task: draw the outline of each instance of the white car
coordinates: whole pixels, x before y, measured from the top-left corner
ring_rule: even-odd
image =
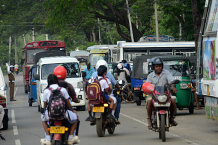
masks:
[[[4,79],[3,73],[1,67],[0,68],[0,129],[3,128],[3,130],[7,130],[8,128],[8,113],[7,102],[7,98],[6,94],[7,86]]]
[[[54,68],[58,66],[63,66],[66,68],[67,72],[67,76],[66,81],[71,84],[72,84],[74,88],[77,95],[77,98],[80,99],[80,103],[71,103],[72,107],[76,107],[76,108],[81,110],[85,110],[86,106],[86,102],[85,100],[83,86],[83,82],[82,75],[80,71],[79,61],[75,58],[74,58],[67,56],[58,56],[56,57],[48,57],[40,58],[40,59],[37,64],[37,71],[35,76],[34,76],[37,81],[37,93],[38,107],[38,111],[40,111],[44,104],[43,105],[42,99],[43,95],[43,91],[47,86],[47,79],[48,75],[53,73]]]

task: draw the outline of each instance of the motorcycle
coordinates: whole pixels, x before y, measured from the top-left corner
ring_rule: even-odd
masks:
[[[69,122],[65,119],[64,120],[50,121],[49,122],[49,126],[48,130],[50,133],[51,138],[51,142],[50,145],[70,145],[74,144],[70,142],[69,143],[68,138],[70,131],[71,126]],[[41,145],[48,145],[48,143],[46,144],[42,139],[41,141]]]
[[[101,103],[97,105],[94,105],[93,108],[93,113],[95,114],[94,116],[96,124],[96,131],[98,136],[100,137],[104,137],[105,135],[105,131],[107,128],[108,133],[112,135],[113,134],[115,130],[116,124],[114,119],[110,117],[108,117],[110,112],[109,111],[109,104],[107,103]]]
[[[117,95],[121,98],[121,101],[129,102],[133,101],[133,96],[131,90],[131,85],[127,84],[129,83],[126,84],[124,80],[119,80],[118,83],[121,89],[121,91],[117,91]]]
[[[153,109],[151,118],[152,122],[152,130],[156,132],[159,132],[159,139],[161,139],[163,143],[164,142],[166,141],[166,131],[169,131],[169,127],[171,127],[169,120],[170,120],[170,111],[171,99],[170,86],[168,85],[164,86],[155,86],[153,91],[152,94],[153,102],[152,102],[154,107]],[[177,82],[178,81],[175,81],[175,85]]]

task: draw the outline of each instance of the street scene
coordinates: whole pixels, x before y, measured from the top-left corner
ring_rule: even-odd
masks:
[[[158,133],[151,131],[147,129],[147,124],[146,109],[144,101],[141,106],[137,106],[135,103],[123,103],[120,115],[120,119],[121,124],[117,126],[113,135],[109,135],[106,131],[105,137],[99,138],[96,133],[96,126],[90,126],[89,122],[85,121],[88,115],[88,111],[77,111],[81,122],[79,134],[80,138],[80,144],[94,145],[97,144],[111,144],[118,145],[129,144],[127,145],[155,144],[159,145],[163,144],[158,137]],[[9,126],[8,130],[2,131],[2,135],[5,137],[6,141],[0,140],[1,145],[36,145],[40,144],[40,139],[43,138],[43,127],[42,129],[40,114],[37,110],[37,104],[33,104],[30,108],[26,100],[29,97],[23,93],[23,84],[21,74],[15,78],[17,78],[15,87],[16,93],[15,97],[17,101],[8,104],[9,106]],[[208,120],[205,115],[205,111],[203,109],[199,110],[195,110],[195,114],[189,114],[187,109],[185,110],[178,111],[178,115],[176,117],[176,121],[178,122],[178,126],[170,128],[170,131],[166,133],[167,140],[167,144],[172,145],[178,144],[179,145],[205,145],[207,144],[212,145],[216,145],[217,143],[218,128],[217,123],[212,120]]]
[[[189,144],[194,145],[217,145],[218,125],[218,46],[218,16],[217,12],[218,6],[218,0],[193,0],[189,1],[179,0],[97,0],[88,1],[64,0],[60,1],[52,0],[41,0],[37,1],[27,0],[1,0],[0,5],[0,55],[0,145],[72,145],[76,144],[93,145],[99,144],[126,145],[156,144],[183,145]]]

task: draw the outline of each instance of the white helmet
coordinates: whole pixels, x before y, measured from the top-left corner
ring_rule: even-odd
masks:
[[[104,60],[98,60],[98,62],[96,64],[96,70],[102,65],[106,66],[108,71],[108,65],[106,61]]]
[[[121,63],[120,62],[117,66],[118,69],[122,70],[123,68],[123,64]]]

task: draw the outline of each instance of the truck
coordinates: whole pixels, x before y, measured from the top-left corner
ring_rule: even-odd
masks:
[[[201,88],[197,88],[197,93],[201,93],[202,90],[202,95],[204,95],[205,105],[205,110],[207,118],[212,119],[218,121],[218,67],[218,45],[217,47],[218,41],[217,31],[218,29],[218,16],[217,9],[218,1],[216,0],[209,0],[205,2],[205,5],[204,12],[203,16],[199,35],[197,51],[197,86],[201,86]]]

